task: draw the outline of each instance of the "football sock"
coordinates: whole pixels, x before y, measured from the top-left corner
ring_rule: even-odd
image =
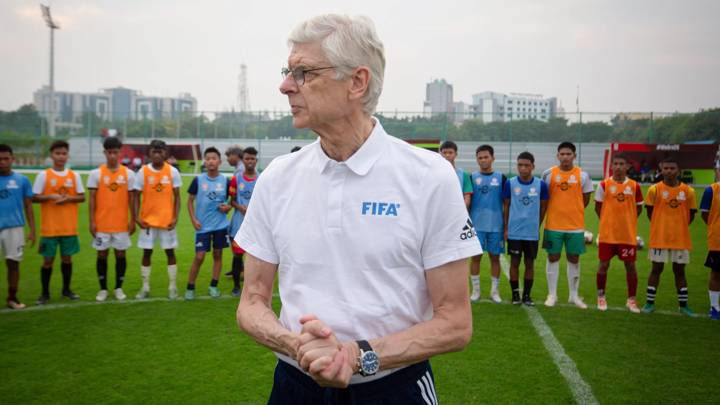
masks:
[[[142,285],[142,289],[146,291],[150,291],[150,285],[149,283],[151,271],[151,266],[141,266]]]
[[[188,283],[187,286],[187,290],[195,290],[195,284],[193,283]]]
[[[678,302],[680,307],[687,307],[688,294],[688,290],[686,286],[677,290],[678,298]]]
[[[42,291],[42,295],[47,296],[49,296],[49,287],[51,276],[52,271],[52,267],[41,267],[41,279]]]
[[[557,296],[557,285],[559,273],[559,260],[553,263],[547,260],[546,265],[546,273],[547,277],[548,291],[550,295]]]
[[[531,292],[533,285],[534,280],[532,279],[524,279],[523,288],[523,296],[528,298],[531,294]]]
[[[216,279],[212,279],[211,282],[210,286],[213,287],[217,287],[218,285],[218,280]]]
[[[17,292],[17,288],[12,287],[8,287],[8,294],[7,301],[12,301],[17,302],[17,298],[16,296]]]
[[[602,273],[598,272],[596,277],[596,281],[597,291],[598,297],[601,297],[605,296],[605,292],[607,277],[607,273]]]
[[[720,311],[720,291],[715,291],[709,290],[709,294],[710,302],[711,307],[715,308],[715,309]]]
[[[168,265],[167,272],[168,270],[169,287],[167,288],[171,289],[176,288],[176,287],[177,265]]]
[[[96,270],[101,290],[107,290],[107,271],[108,263],[107,258],[97,258],[96,263]]]
[[[656,287],[648,286],[647,289],[647,303],[650,304],[654,304],[656,292]]]
[[[478,275],[470,275],[473,291],[480,291],[480,276]]]
[[[580,272],[580,263],[573,263],[567,262],[567,272],[569,291],[570,298],[576,298],[578,295],[579,284]]]
[[[233,282],[234,288],[239,288],[240,286],[240,269],[242,261],[242,257],[234,256],[233,255],[232,266],[232,272]]]
[[[65,292],[70,291],[70,287],[72,274],[72,263],[61,263],[61,268],[63,283],[63,292]]]
[[[519,293],[519,281],[517,280],[510,280],[510,282],[511,288],[513,293]]]
[[[626,278],[628,289],[628,297],[635,297],[637,292],[638,281],[637,272],[626,272]]]
[[[498,291],[499,283],[500,280],[499,277],[491,277],[491,291],[496,292]]]
[[[115,287],[116,289],[121,288],[123,284],[127,266],[127,262],[125,257],[116,258],[116,262],[115,266],[116,270]]]

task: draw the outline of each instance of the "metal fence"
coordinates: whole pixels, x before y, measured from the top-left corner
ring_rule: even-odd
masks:
[[[402,139],[454,140],[459,146],[458,166],[475,170],[474,150],[479,144],[488,143],[496,148],[496,167],[511,173],[513,157],[525,149],[536,154],[538,169],[554,164],[555,146],[562,141],[572,141],[578,146],[578,163],[595,176],[601,175],[603,151],[611,142],[674,143],[697,140],[720,140],[720,109],[692,113],[644,113],[581,112],[565,113],[546,120],[519,119],[499,114],[430,114],[409,111],[381,111],[375,114],[389,133]],[[120,119],[103,118],[93,113],[64,111],[58,114],[56,126],[57,138],[69,139],[71,143],[71,164],[78,166],[94,166],[102,161],[101,135],[108,132],[117,134],[129,142],[142,143],[158,138],[171,142],[197,143],[202,147],[215,146],[222,150],[232,144],[256,147],[260,152],[260,167],[264,167],[277,155],[288,152],[294,146],[301,146],[313,141],[316,135],[305,129],[294,129],[291,116],[285,111],[221,112],[186,113],[173,116],[127,117]],[[46,134],[47,129],[46,114],[24,107],[14,112],[0,112],[0,142],[13,145],[19,165],[38,166],[45,162],[51,140]]]

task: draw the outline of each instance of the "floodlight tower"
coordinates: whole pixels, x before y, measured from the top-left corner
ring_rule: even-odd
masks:
[[[41,5],[40,6],[42,11],[43,17],[50,31],[50,49],[49,72],[49,89],[50,97],[48,117],[48,133],[50,137],[55,137],[55,114],[54,91],[54,30],[61,28],[52,18],[49,6]]]
[[[250,106],[249,93],[247,83],[247,67],[245,63],[241,63],[240,68],[237,102],[238,102],[238,112],[249,112]]]

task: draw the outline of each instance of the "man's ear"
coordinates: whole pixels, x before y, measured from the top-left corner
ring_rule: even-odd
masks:
[[[350,76],[348,91],[348,99],[353,100],[362,99],[368,91],[369,83],[371,77],[371,73],[368,67],[361,66],[354,69]]]

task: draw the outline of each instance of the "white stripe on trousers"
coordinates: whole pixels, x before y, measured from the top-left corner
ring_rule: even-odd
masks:
[[[436,395],[433,381],[428,370],[423,377],[417,381],[417,384],[420,388],[422,397],[428,405],[438,405],[438,401]]]

